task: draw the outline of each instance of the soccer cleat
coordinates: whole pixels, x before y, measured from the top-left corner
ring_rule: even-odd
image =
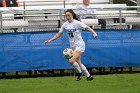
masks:
[[[78,75],[76,79],[76,81],[80,81],[82,79],[83,73],[78,73]]]
[[[94,79],[92,76],[90,76],[86,78],[88,79],[86,80],[90,81]]]

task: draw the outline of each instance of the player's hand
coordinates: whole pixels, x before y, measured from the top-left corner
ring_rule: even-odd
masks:
[[[94,38],[97,38],[97,33],[95,31],[93,34]]]
[[[48,44],[52,41],[51,40],[47,40],[43,43]]]

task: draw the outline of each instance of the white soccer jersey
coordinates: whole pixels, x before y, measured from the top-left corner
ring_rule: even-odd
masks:
[[[82,52],[84,52],[85,48],[85,44],[81,36],[81,32],[83,28],[84,30],[86,28],[86,24],[83,23],[79,21],[75,20],[74,21],[70,23],[67,21],[63,24],[59,32],[64,32],[65,30],[67,34],[69,39],[70,45],[70,47],[74,50],[78,50]]]

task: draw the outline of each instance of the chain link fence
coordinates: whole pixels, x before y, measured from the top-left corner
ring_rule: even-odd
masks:
[[[46,62],[46,54],[50,60],[47,60],[49,61],[51,66],[54,60],[50,54],[48,56],[48,51],[52,53],[56,52],[55,48],[57,44],[57,49],[60,47],[64,47],[61,50],[65,48],[69,44],[65,45],[65,43],[64,43],[66,39],[64,37],[53,43],[52,42],[52,46],[47,45],[49,46],[46,47],[43,42],[44,39],[48,39],[52,37],[60,28],[61,26],[66,20],[64,12],[66,9],[71,8],[77,13],[77,7],[83,3],[77,3],[82,0],[78,0],[70,3],[64,2],[64,0],[59,0],[59,2],[55,2],[55,0],[48,0],[47,4],[46,1],[38,0],[38,2],[34,3],[34,6],[32,6],[28,3],[27,5],[28,0],[25,2],[24,0],[20,0],[21,2],[21,7],[14,7],[0,8],[0,33],[5,33],[24,32],[19,34],[9,34],[5,35],[1,34],[2,39],[1,40],[1,58],[3,63],[5,60],[3,56],[11,55],[10,53],[14,53],[12,55],[16,58],[10,62],[14,62],[27,61],[31,56],[33,56],[31,60],[32,60],[33,64],[35,67],[41,62],[37,60],[33,60],[36,56],[40,56],[40,53],[44,54],[44,59],[40,58],[43,62],[41,65],[45,66],[44,65]],[[87,20],[81,20],[84,22],[88,25],[92,27],[93,27],[94,24],[94,29],[98,30],[99,29],[99,38],[97,40],[86,40],[86,44],[88,47],[87,41],[90,42],[89,41],[93,42],[94,41],[93,45],[99,45],[94,47],[94,53],[100,53],[104,55],[101,50],[102,48],[101,48],[97,50],[97,48],[102,47],[106,48],[102,51],[107,51],[106,53],[108,53],[107,47],[110,51],[112,54],[112,50],[110,48],[114,43],[114,47],[112,48],[117,48],[116,44],[121,44],[125,42],[125,46],[130,46],[129,48],[124,49],[124,48],[123,44],[121,51],[125,50],[123,53],[118,51],[120,54],[128,56],[132,53],[134,54],[133,56],[136,60],[135,56],[135,52],[138,52],[139,44],[139,35],[138,30],[136,31],[132,31],[130,34],[130,30],[126,31],[129,33],[125,33],[127,32],[122,30],[127,29],[140,29],[140,12],[139,10],[140,6],[129,6],[128,4],[124,3],[109,4],[109,2],[98,2],[100,1],[104,1],[104,0],[94,0],[93,5],[90,9],[96,9],[97,11],[96,13],[90,14],[88,15],[96,15],[96,17],[94,21],[91,17]],[[19,49],[23,50],[29,48],[27,52],[23,51],[22,50],[23,54],[21,57],[14,51]],[[32,36],[27,33],[23,34],[26,32],[42,32],[47,31],[51,33],[44,33],[41,35],[34,33]],[[103,28],[101,24],[99,24],[99,20],[105,20],[106,26],[107,27]],[[85,59],[89,61],[93,61],[87,52],[87,55],[84,55]],[[120,29],[116,31],[112,31],[112,29]],[[43,50],[47,48],[49,48],[47,52]],[[88,34],[83,37],[85,37],[89,38]],[[132,55],[130,58],[132,62],[133,60]],[[129,54],[127,50],[129,50],[132,49]],[[29,50],[32,55],[28,55]],[[42,50],[42,51],[36,52],[36,50]],[[109,55],[106,61],[111,57]],[[42,71],[37,71],[36,74],[41,72]],[[101,30],[100,30],[101,29],[105,29],[107,31]],[[27,56],[27,59],[24,59],[25,56]],[[111,58],[114,59],[118,56],[114,57]],[[93,48],[93,46],[91,47],[89,43],[90,48]],[[14,66],[14,63],[10,65]],[[139,71],[139,67],[138,66],[138,70],[135,71]],[[44,71],[46,70],[44,69],[40,69]],[[17,74],[18,76],[18,72],[14,72]],[[119,0],[122,1],[126,1],[124,0]],[[20,51],[19,54],[22,54]],[[105,1],[109,1],[110,0],[106,0]],[[60,6],[58,5],[56,4],[60,4]],[[51,32],[49,31],[53,31],[53,33]],[[113,54],[117,54],[116,52]],[[101,69],[99,68],[99,70],[103,70]],[[59,52],[56,53],[61,53],[57,50]],[[12,39],[10,37],[11,35]],[[91,49],[88,50],[91,51]],[[3,53],[6,52],[6,54]],[[60,58],[60,56],[57,57]],[[122,31],[121,33],[119,32]],[[109,33],[112,32],[114,33]],[[138,33],[133,33],[136,32]],[[123,39],[125,38],[126,40]],[[52,48],[51,52],[50,51]],[[110,54],[105,54],[108,55]],[[138,57],[137,58],[139,61]],[[18,67],[20,66],[15,66]]]

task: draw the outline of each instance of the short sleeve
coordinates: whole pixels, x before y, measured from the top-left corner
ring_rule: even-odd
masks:
[[[59,32],[62,33],[64,32],[64,24],[63,24],[60,29]]]
[[[88,26],[82,22],[78,21],[79,27],[80,29],[84,29]]]

